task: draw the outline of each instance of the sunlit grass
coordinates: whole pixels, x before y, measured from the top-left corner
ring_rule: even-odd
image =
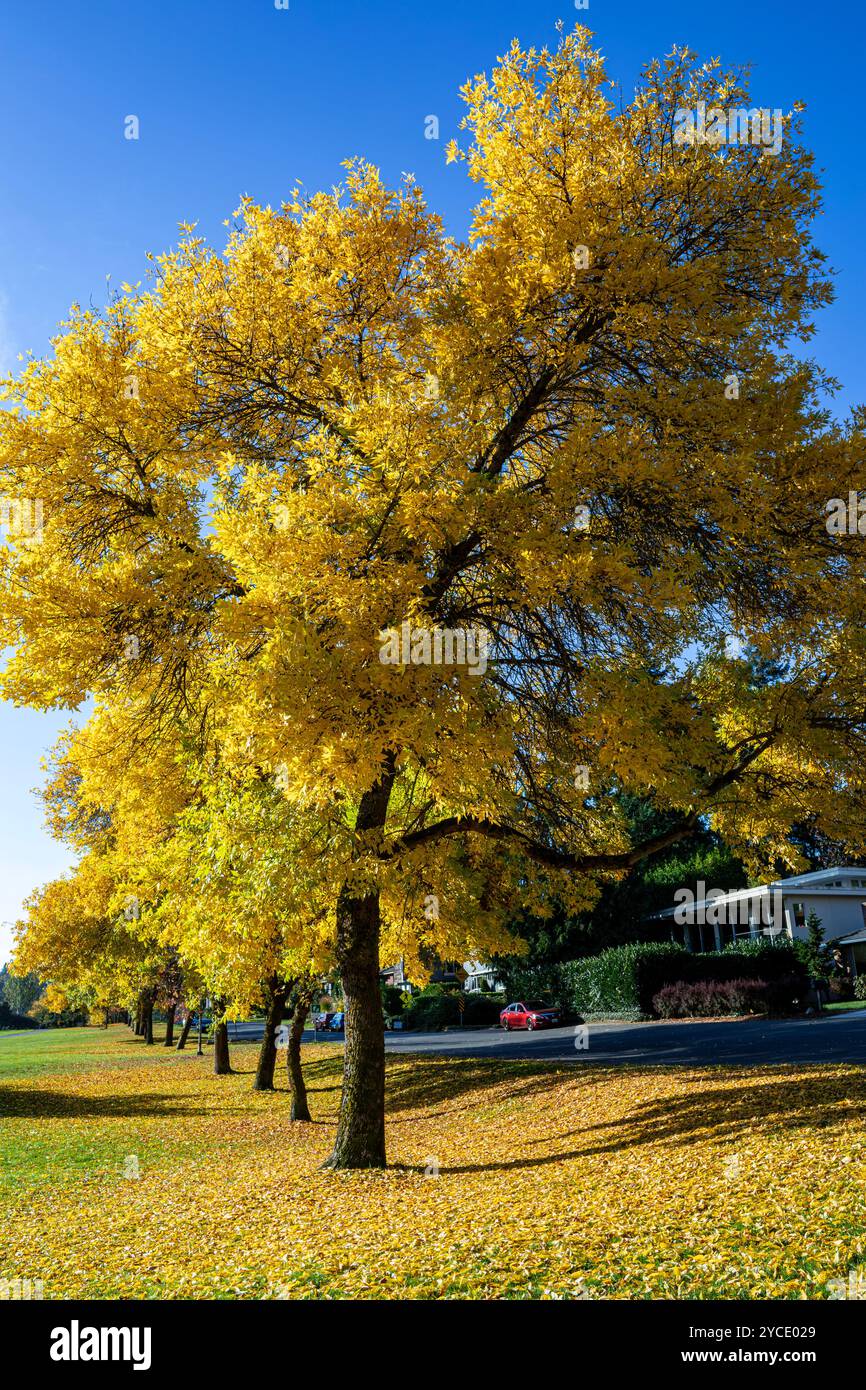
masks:
[[[210,1058],[145,1046],[120,1027],[0,1037],[0,1155],[3,1189],[0,1277],[42,1278],[46,1297],[592,1297],[788,1298],[823,1297],[827,1282],[863,1258],[866,1074],[857,1066],[738,1068],[597,1068],[490,1060],[390,1057],[388,1063],[388,1172],[323,1173],[319,1166],[330,1150],[340,1092],[340,1049],[305,1048],[314,1124],[291,1125],[284,1076],[273,1096],[250,1091],[255,1048],[234,1049],[235,1076],[213,1077]]]

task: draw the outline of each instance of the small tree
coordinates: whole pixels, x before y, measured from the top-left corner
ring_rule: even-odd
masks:
[[[825,932],[820,918],[812,910],[807,919],[806,925],[808,934],[806,941],[799,944],[798,956],[812,977],[825,978],[836,972],[831,953],[825,942]]]

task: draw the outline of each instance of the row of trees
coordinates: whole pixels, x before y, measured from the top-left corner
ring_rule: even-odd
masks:
[[[0,639],[15,650],[2,679],[5,698],[37,707],[76,707],[91,695],[95,712],[56,760],[49,810],[83,856],[74,880],[49,886],[30,906],[28,934],[56,932],[57,950],[127,993],[153,988],[169,951],[217,997],[238,1002],[336,967],[348,1007],[343,1099],[332,1164],[371,1167],[386,1162],[379,959],[405,958],[416,977],[428,958],[488,957],[512,944],[505,925],[516,904],[533,916],[587,910],[604,882],[710,823],[748,867],[797,860],[789,836],[799,823],[858,848],[866,842],[866,702],[862,540],[827,533],[825,503],[860,485],[863,415],[836,425],[823,402],[833,383],[789,346],[807,338],[831,291],[809,232],[820,192],[794,116],[786,117],[781,155],[745,145],[673,144],[674,112],[697,105],[749,106],[745,78],[681,50],[647,68],[633,102],[616,100],[587,31],[578,28],[549,53],[512,48],[491,74],[466,86],[465,144],[448,152],[481,188],[469,241],[450,238],[409,175],[395,192],[364,161],[349,164],[343,188],[262,208],[245,197],[222,254],[187,227],[177,248],[155,261],[152,287],[125,290],[103,312],[75,306],[48,355],[8,384],[0,426],[0,474],[7,493],[43,499],[42,537],[16,539],[0,556]],[[381,661],[382,633],[408,622],[412,630],[473,629],[488,642],[485,668],[431,663]],[[666,828],[635,835],[622,795],[651,799]],[[763,680],[736,654],[743,642],[772,670]],[[139,918],[124,916],[124,896],[138,898]]]

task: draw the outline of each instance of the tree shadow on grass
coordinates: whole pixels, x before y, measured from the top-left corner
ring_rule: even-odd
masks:
[[[687,1146],[697,1140],[725,1149],[753,1131],[756,1122],[768,1130],[796,1132],[838,1128],[854,1119],[862,1121],[866,1114],[866,1075],[862,1068],[851,1067],[830,1075],[815,1075],[798,1068],[785,1077],[762,1080],[759,1075],[725,1074],[713,1069],[713,1077],[732,1084],[707,1088],[697,1085],[685,1095],[654,1097],[622,1118],[606,1120],[539,1139],[525,1139],[526,1155],[508,1161],[448,1166],[448,1171],[466,1173],[537,1167],[659,1145]],[[528,1152],[542,1145],[554,1146],[555,1152],[541,1155]],[[564,1148],[566,1141],[579,1137],[585,1141],[576,1147]]]
[[[332,1057],[323,1057],[310,1061],[305,1058],[303,1062],[303,1072],[307,1088],[309,1094],[334,1092],[342,1089],[343,1058],[340,1054]]]
[[[438,1061],[419,1067],[415,1058],[398,1064],[389,1063],[386,1073],[386,1112],[391,1123],[403,1122],[392,1118],[396,1112],[410,1110],[425,1110],[424,1120],[431,1118],[430,1107],[446,1104],[445,1110],[433,1110],[433,1116],[458,1112],[476,1106],[485,1092],[506,1082],[512,1082],[507,1091],[500,1091],[498,1099],[530,1099],[532,1095],[548,1089],[551,1079],[551,1065],[547,1063],[505,1061],[481,1059],[467,1059],[459,1061]],[[469,1100],[469,1104],[453,1104]]]
[[[20,1118],[42,1119],[139,1118],[150,1116],[181,1118],[210,1115],[209,1109],[199,1106],[191,1106],[186,1096],[156,1094],[105,1096],[90,1096],[45,1090],[27,1091],[0,1087],[0,1117],[9,1119]]]

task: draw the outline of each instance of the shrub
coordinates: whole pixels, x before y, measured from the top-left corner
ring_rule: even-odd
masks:
[[[528,967],[521,963],[505,967],[508,999],[549,998],[568,1015],[633,1017],[652,1014],[654,997],[669,983],[753,979],[781,983],[776,1006],[781,1012],[806,982],[790,941],[776,942],[765,938],[730,946],[721,952],[692,953],[676,943],[636,942],[609,949],[597,955],[560,964]]]
[[[529,965],[521,958],[514,958],[501,964],[499,972],[504,982],[505,1002],[532,1001],[541,998],[546,999],[567,1012],[571,1007],[571,993],[573,987],[569,972],[577,963]]]
[[[849,1001],[856,997],[854,988],[848,978],[843,976],[833,976],[828,982],[828,994],[831,1002],[840,1002]]]
[[[854,985],[854,998],[859,1001],[866,1001],[866,975],[859,975],[856,979]]]
[[[570,984],[569,1006],[581,1014],[594,1014],[632,1010],[650,1012],[653,997],[664,984],[674,982],[687,967],[684,963],[691,958],[684,947],[671,943],[628,943],[602,952],[598,955],[571,962],[566,974]]]
[[[789,943],[778,943],[763,940],[743,943],[720,952],[692,953],[673,943],[635,943],[603,952],[600,956],[576,963],[573,1005],[579,1012],[596,1012],[636,1009],[645,1014],[653,1012],[653,999],[664,986],[678,982],[727,981],[738,979],[755,979],[768,982],[802,974]]]
[[[17,1030],[38,1028],[39,1024],[35,1019],[17,1014],[8,1005],[4,1000],[0,1000],[0,1030]]]
[[[776,980],[768,982],[767,991],[770,1014],[786,1014],[803,1007],[807,979],[800,973],[794,973],[780,977]]]
[[[770,1012],[770,982],[754,979],[680,981],[663,987],[652,1000],[653,1011],[661,1018],[692,1017],[710,1017],[724,1015],[740,1015]]]
[[[404,1006],[404,992],[398,987],[380,982],[380,989],[383,1011],[386,1015],[400,1015]]]
[[[496,1024],[505,1001],[501,994],[489,993],[467,993],[433,984],[405,1001],[403,1017],[405,1028],[426,1031],[464,1023],[468,1025]]]
[[[464,995],[465,1002],[463,1020],[467,1024],[477,1025],[497,1023],[505,1001],[502,995],[491,992],[485,993],[478,992]]]
[[[775,980],[748,979],[680,981],[664,986],[652,1000],[653,1012],[663,1018],[759,1014],[787,1014],[802,1004],[804,977],[798,974],[790,974]]]
[[[440,985],[431,985],[412,997],[404,1007],[405,1027],[415,1030],[427,1031],[459,1023],[460,1016],[457,991],[446,992]]]

